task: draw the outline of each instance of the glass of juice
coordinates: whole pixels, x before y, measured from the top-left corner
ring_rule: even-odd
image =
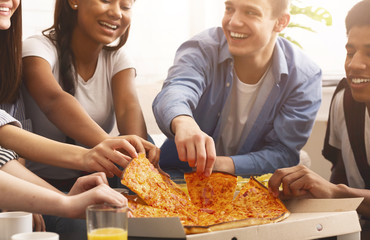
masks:
[[[128,236],[127,231],[127,224],[128,220],[127,217],[128,207],[118,207],[105,204],[90,205],[86,210],[86,214],[87,232],[88,240],[127,240]]]

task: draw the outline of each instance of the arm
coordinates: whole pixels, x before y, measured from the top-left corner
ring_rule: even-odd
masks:
[[[41,180],[35,175],[30,172],[16,161],[11,161],[4,166],[0,171],[0,191],[3,195],[0,199],[0,207],[9,210],[18,210],[36,213],[53,215],[65,217],[80,218],[84,217],[86,208],[88,205],[107,202],[111,204],[120,206],[127,205],[127,199],[121,194],[108,187],[106,183],[107,181],[105,175],[100,173],[88,176],[78,179],[71,191],[71,196],[67,196],[60,192]],[[23,179],[11,175],[18,172],[27,173],[22,176]],[[41,183],[41,186],[36,184]]]
[[[188,116],[178,116],[171,122],[172,130],[175,135],[175,141],[178,153],[179,159],[188,163],[190,167],[196,167],[198,173],[204,173],[206,177],[211,174],[214,164],[216,157],[215,145],[213,139],[201,130],[197,124],[194,119]]]
[[[115,74],[112,80],[112,87],[114,104],[117,123],[118,130],[121,135],[137,135],[147,140],[147,131],[143,115],[140,104],[138,99],[134,82],[135,74],[135,69],[126,69]]]
[[[169,70],[167,79],[165,81],[162,89],[153,102],[153,112],[159,127],[165,135],[170,138],[174,138],[180,160],[188,162],[190,166],[196,166],[199,173],[204,172],[206,176],[211,173],[216,156],[214,143],[212,138],[201,129],[194,119],[193,113],[198,107],[199,101],[210,84],[217,84],[221,91],[222,87],[220,82],[212,83],[213,79],[209,76],[213,62],[211,61],[216,61],[218,52],[214,50],[219,46],[211,46],[206,44],[207,48],[200,47],[200,41],[196,39],[184,43],[178,50],[176,54],[174,64]],[[212,44],[217,44],[215,40]]]
[[[88,146],[92,147],[110,136],[95,123],[85,111],[74,97],[63,90],[54,78],[50,65],[47,61],[39,57],[25,57],[23,60],[23,77],[28,91],[40,108],[48,118],[52,122],[68,136]]]
[[[248,153],[235,156],[232,156],[235,166],[236,175],[251,174],[257,174],[272,173],[277,169],[297,165],[299,162],[299,152],[306,142],[310,135],[321,101],[321,71],[317,70],[316,75],[302,76],[297,76],[297,80],[292,77],[279,87],[282,89],[273,88],[270,96],[276,102],[266,102],[249,134],[255,138],[252,142],[254,150]],[[270,113],[274,109],[267,107],[271,104],[275,104],[274,108],[277,112]],[[255,131],[254,125],[259,127],[263,129],[259,131]],[[274,99],[271,95],[279,94],[279,98]],[[260,123],[265,121],[265,118],[269,118],[271,122]]]
[[[121,177],[121,171],[113,163],[123,166],[124,168],[132,157],[137,157],[137,152],[141,151],[145,149],[142,142],[135,136],[126,136],[114,139],[107,139],[90,150],[78,146],[66,144],[51,140],[24,130],[12,125],[8,124],[0,127],[0,146],[13,150],[22,156],[30,160],[46,164],[91,172],[96,171],[103,171],[109,176],[117,175]],[[152,147],[145,145],[146,148],[156,150],[155,146]]]
[[[357,211],[366,217],[370,217],[370,191],[365,189],[359,189],[351,188],[343,184],[333,184],[323,178],[305,166],[300,165],[294,167],[279,169],[277,169],[269,181],[269,189],[275,196],[279,196],[280,198],[285,199],[296,197],[327,198],[341,198],[364,197],[364,201],[360,205]],[[279,186],[282,184],[283,191],[279,191]]]

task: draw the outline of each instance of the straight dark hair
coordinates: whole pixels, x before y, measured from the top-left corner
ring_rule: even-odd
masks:
[[[0,69],[0,104],[5,103],[12,103],[16,101],[19,96],[21,80],[22,70],[22,17],[21,2],[11,18],[11,25],[9,29],[5,30],[0,30]]]
[[[73,30],[77,23],[77,11],[73,10],[70,6],[67,0],[56,0],[55,6],[54,19],[54,24],[49,28],[43,31],[43,35],[49,38],[53,42],[57,49],[58,54],[59,66],[59,76],[61,85],[63,90],[73,95],[75,94],[77,77],[77,72],[72,70],[76,68],[75,57],[71,48],[71,43]],[[115,51],[122,47],[126,42],[128,38],[129,32],[129,27],[126,32],[121,36],[119,41],[116,46],[105,46],[104,49],[108,51]]]

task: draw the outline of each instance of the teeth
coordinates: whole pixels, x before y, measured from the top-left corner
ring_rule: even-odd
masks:
[[[370,79],[364,79],[358,78],[354,78],[353,77],[352,82],[356,84],[362,83],[366,83],[370,82]]]
[[[240,38],[241,39],[246,38],[249,36],[246,34],[238,33],[234,32],[230,32],[231,37],[236,38]]]
[[[11,11],[10,10],[10,9],[6,7],[0,7],[0,11],[5,12]]]
[[[108,23],[104,22],[101,22],[101,24],[110,28],[114,30],[118,28],[117,25],[112,25]]]

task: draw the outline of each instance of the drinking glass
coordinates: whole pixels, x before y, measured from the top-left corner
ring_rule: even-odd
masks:
[[[98,205],[92,205],[87,207],[86,212],[87,232],[88,240],[127,240],[127,221],[128,223],[127,215],[128,207],[118,207],[105,204],[100,204]]]

